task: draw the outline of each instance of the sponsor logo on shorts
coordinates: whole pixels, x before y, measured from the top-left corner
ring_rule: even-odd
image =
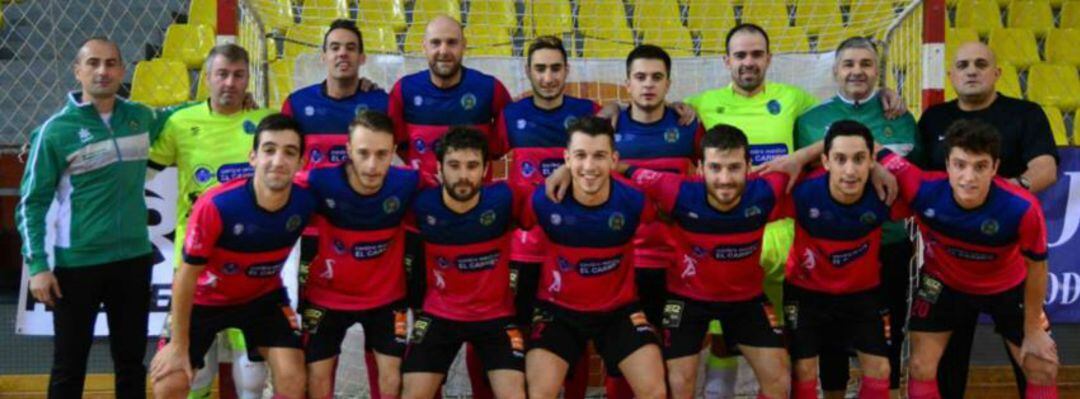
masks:
[[[475,272],[493,269],[499,262],[501,251],[495,250],[490,252],[482,254],[460,256],[456,258],[455,263],[458,270],[464,272]]]
[[[245,274],[249,277],[258,278],[265,278],[277,276],[282,269],[284,264],[281,260],[275,262],[258,264],[252,265],[248,267]]]
[[[405,310],[393,310],[394,320],[394,328],[395,342],[401,343],[403,344],[407,342],[408,323],[407,322],[407,314]]]
[[[281,307],[284,316],[289,323],[289,327],[294,335],[299,336],[302,334],[299,318],[293,308],[287,304],[282,304]]]
[[[372,242],[365,242],[353,244],[352,248],[352,255],[355,260],[366,260],[376,258],[384,254],[388,249],[390,244],[390,240],[382,240],[384,241]]]
[[[744,259],[751,256],[759,250],[760,246],[760,242],[758,241],[749,243],[730,245],[719,245],[713,248],[712,252],[714,260],[723,261],[734,261]]]
[[[771,303],[767,301],[761,303],[762,309],[770,328],[772,329],[774,333],[778,334],[782,334],[782,329],[778,319],[776,316],[775,311]]]
[[[524,358],[525,354],[525,344],[523,336],[520,329],[515,326],[508,326],[505,330],[514,356],[520,358]]]
[[[663,311],[662,325],[666,328],[678,328],[681,324],[685,305],[683,301],[670,300],[665,305]]]
[[[433,320],[429,317],[420,317],[414,321],[412,335],[409,340],[411,344],[418,344],[422,342]]]
[[[604,275],[617,269],[621,263],[623,257],[621,254],[615,257],[604,259],[584,259],[579,262],[577,266],[579,275],[586,277]]]
[[[644,312],[642,311],[637,311],[630,314],[629,318],[633,327],[634,327],[637,332],[655,332],[654,328],[649,322]]]
[[[302,318],[303,330],[311,334],[316,334],[323,318],[326,312],[322,309],[314,307],[306,307],[302,313]]]
[[[836,252],[829,254],[830,263],[837,267],[842,267],[857,260],[866,254],[870,250],[870,245],[868,242],[864,242],[860,245],[853,249]]]
[[[798,302],[790,302],[785,304],[783,308],[784,312],[785,322],[788,328],[794,330],[798,328]]]

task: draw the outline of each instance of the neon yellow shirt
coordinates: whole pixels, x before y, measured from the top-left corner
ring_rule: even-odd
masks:
[[[149,157],[151,166],[158,169],[168,166],[176,166],[178,175],[176,218],[177,222],[175,242],[177,265],[180,260],[180,250],[188,217],[195,200],[205,191],[221,183],[252,175],[253,171],[247,160],[252,148],[255,130],[259,122],[274,111],[267,109],[244,111],[229,116],[211,112],[208,101],[202,105],[188,107],[174,113],[166,120],[161,135],[151,148]]]
[[[747,135],[750,145],[751,162],[755,165],[792,152],[794,141],[794,130],[797,117],[816,105],[818,100],[807,92],[796,86],[775,82],[766,82],[763,90],[751,98],[735,93],[731,84],[724,88],[705,91],[685,99],[684,102],[693,106],[707,129],[721,123],[732,125],[740,129]]]

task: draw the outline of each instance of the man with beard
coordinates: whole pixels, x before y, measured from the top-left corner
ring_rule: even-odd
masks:
[[[697,176],[689,177],[619,164],[619,168],[673,219],[671,242],[675,245],[675,264],[665,270],[667,296],[663,311],[662,345],[667,368],[667,380],[673,398],[692,398],[696,387],[699,354],[709,323],[718,319],[728,326],[727,345],[738,349],[747,358],[761,386],[758,398],[783,399],[789,397],[790,367],[780,327],[772,307],[762,290],[763,270],[759,265],[761,240],[766,223],[779,218],[788,176],[780,173],[761,175],[751,174],[747,138],[740,130],[732,126],[720,124],[706,132],[701,143],[702,151],[697,167]]]
[[[564,160],[572,178],[571,193],[561,202],[551,201],[541,187],[537,188],[523,214],[522,227],[540,226],[549,246],[542,265],[537,306],[530,335],[531,345],[526,359],[529,398],[556,398],[566,374],[580,357],[589,341],[593,342],[610,374],[624,374],[637,398],[657,399],[666,397],[663,366],[655,329],[649,322],[638,304],[633,274],[633,238],[639,226],[655,219],[655,209],[641,192],[624,183],[613,180],[611,174],[619,158],[614,146],[614,132],[608,120],[593,117],[584,117],[571,124]]]
[[[506,182],[484,184],[483,180],[488,171],[488,143],[483,133],[469,127],[452,127],[441,139],[435,149],[442,186],[422,191],[413,203],[411,215],[423,241],[427,282],[423,308],[416,316],[403,363],[403,399],[430,399],[436,396],[449,369],[462,344],[469,343],[473,346],[488,376],[496,399],[525,399],[524,359],[525,353],[524,337],[514,322],[514,305],[510,282],[510,240],[527,195],[517,192]]]
[[[565,49],[561,40],[553,36],[542,36],[535,39],[527,48],[526,74],[532,86],[532,95],[506,106],[496,124],[497,151],[507,153],[509,162],[507,177],[509,183],[530,192],[563,163],[563,153],[567,139],[567,127],[579,118],[596,114],[601,108],[591,100],[564,95],[569,68]],[[511,249],[511,270],[516,273],[511,280],[515,288],[515,306],[519,325],[526,327],[531,320],[536,293],[539,270],[544,254],[540,233],[535,227],[531,230],[516,230]],[[582,361],[567,380],[564,396],[571,399],[584,397],[588,381],[588,361]]]
[[[292,181],[302,164],[303,141],[296,123],[286,116],[276,114],[265,117],[256,129],[249,160],[255,170],[252,178],[239,179],[219,186],[200,196],[193,209],[183,247],[183,261],[173,281],[171,334],[168,343],[157,352],[150,367],[156,398],[183,398],[188,394],[194,371],[204,366],[203,358],[218,331],[227,328],[240,328],[246,339],[268,362],[272,371],[275,398],[303,398],[306,381],[299,325],[288,299],[280,274],[290,252],[315,209],[315,200],[308,190]]]

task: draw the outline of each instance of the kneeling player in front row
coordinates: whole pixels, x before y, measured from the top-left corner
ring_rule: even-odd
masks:
[[[279,272],[314,210],[315,200],[308,190],[293,182],[294,175],[300,169],[303,144],[297,124],[290,118],[280,115],[272,115],[263,119],[256,130],[253,149],[248,159],[256,171],[251,179],[240,179],[212,189],[197,200],[190,218],[183,251],[183,263],[178,270],[173,284],[172,309],[172,332],[169,343],[155,355],[151,367],[155,398],[184,398],[188,393],[194,370],[203,367],[202,358],[219,330],[230,327],[242,330],[249,345],[255,346],[270,365],[276,398],[302,398],[304,394],[305,373],[299,326],[284,289]]]
[[[429,399],[435,397],[455,357],[464,343],[472,344],[479,356],[497,398],[525,398],[524,381],[525,341],[514,321],[514,298],[510,283],[510,240],[526,195],[518,194],[505,182],[482,184],[488,169],[488,142],[480,131],[466,127],[454,127],[442,137],[435,150],[443,187],[425,190],[418,195],[412,206],[412,216],[423,242],[427,284],[422,310],[416,317],[403,363],[403,399]]]
[[[926,244],[925,263],[919,287],[910,311],[911,345],[909,396],[913,399],[940,398],[936,380],[938,363],[953,331],[972,327],[980,313],[988,313],[994,321],[996,331],[1008,341],[1009,354],[1021,365],[1028,380],[1025,397],[1029,399],[1057,399],[1056,377],[1059,361],[1055,343],[1041,323],[1047,280],[1047,243],[1045,221],[1039,201],[1028,192],[996,176],[1000,158],[1001,137],[990,124],[973,120],[963,120],[953,124],[945,134],[946,173],[921,171],[901,157],[886,150],[879,153],[882,163],[899,179],[901,195],[911,204]]]

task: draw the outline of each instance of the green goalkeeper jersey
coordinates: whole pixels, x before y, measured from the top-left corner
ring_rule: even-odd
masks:
[[[179,265],[182,245],[188,217],[198,196],[219,184],[240,178],[250,177],[254,172],[248,160],[257,126],[262,119],[275,111],[267,109],[246,110],[230,115],[224,115],[212,112],[208,101],[201,105],[191,106],[174,113],[165,121],[161,135],[151,148],[149,157],[150,167],[161,169],[168,166],[177,166],[177,189],[176,226],[174,258]]]

